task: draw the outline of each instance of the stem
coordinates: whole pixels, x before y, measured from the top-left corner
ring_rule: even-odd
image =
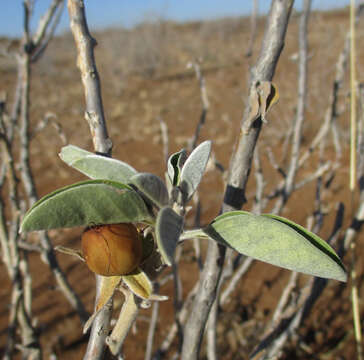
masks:
[[[81,73],[85,96],[86,105],[85,118],[89,125],[93,141],[94,148],[96,152],[107,156],[111,156],[112,144],[111,140],[108,136],[104,114],[101,92],[101,87],[94,56],[94,49],[96,42],[91,36],[88,27],[86,19],[84,3],[80,0],[68,0],[68,9],[69,13],[71,30],[77,47],[78,53],[77,64]],[[90,338],[84,359],[91,359],[93,360],[102,359],[105,347],[105,341],[109,328],[112,309],[112,302],[110,301],[98,314],[93,323]],[[101,283],[102,281],[100,276],[96,276],[96,297],[95,301],[96,305],[100,296]]]
[[[203,239],[207,239],[209,238],[207,234],[204,233],[202,229],[195,229],[191,230],[187,230],[182,233],[179,240],[182,241],[190,239],[194,239],[196,238]]]
[[[107,343],[113,355],[116,355],[120,353],[121,347],[131,327],[136,319],[138,312],[138,306],[136,300],[136,298],[133,293],[128,291],[124,293],[126,297],[119,315],[119,317],[115,325],[111,334],[107,339]]]
[[[108,136],[104,114],[100,81],[94,56],[94,48],[97,44],[90,34],[86,19],[84,2],[80,0],[68,0],[68,8],[70,19],[70,25],[72,33],[74,37],[78,52],[77,64],[80,71],[84,88],[86,105],[85,118],[89,125],[92,136],[95,152],[108,156],[111,155],[112,144],[111,140]]]
[[[184,340],[181,359],[186,360],[193,360],[198,358],[204,330],[209,314],[210,309],[216,297],[218,283],[222,272],[226,248],[210,240],[208,248],[205,265],[201,277],[197,294],[184,330]],[[272,3],[262,47],[256,66],[252,71],[250,91],[252,91],[258,81],[271,81],[273,77],[279,57],[284,45],[284,39],[293,3],[293,0],[274,0]],[[230,165],[228,185],[226,189],[223,207],[223,212],[231,210],[240,209],[245,200],[245,188],[249,176],[254,150],[260,131],[262,123],[260,117],[252,125],[247,134],[241,131],[239,140]],[[249,114],[249,107],[247,107],[241,126],[241,130]]]

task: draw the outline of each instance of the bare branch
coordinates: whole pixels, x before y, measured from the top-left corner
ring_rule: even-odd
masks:
[[[94,147],[96,152],[109,156],[111,154],[112,144],[111,140],[108,136],[105,120],[102,99],[100,82],[94,56],[94,49],[96,42],[91,36],[89,32],[85,14],[84,2],[80,0],[68,0],[68,8],[70,19],[70,26],[74,37],[78,52],[77,64],[80,70],[85,93],[86,108],[85,117],[89,125],[93,140]]]
[[[248,271],[254,260],[254,259],[249,257],[245,257],[232,277],[223,292],[221,293],[220,300],[221,305],[226,304],[228,301],[232,292],[233,292],[237,285],[237,284],[246,273]]]
[[[50,5],[47,11],[42,17],[39,21],[37,30],[32,39],[32,42],[35,48],[41,47],[40,46],[44,39],[46,35],[47,30],[50,24],[54,18],[54,16],[58,8],[63,2],[65,0],[53,0],[53,1]]]
[[[188,320],[184,330],[185,335],[181,359],[186,360],[197,360],[205,326],[210,309],[216,297],[217,286],[221,275],[226,249],[210,240],[208,248],[205,265],[201,277],[199,288]],[[293,1],[273,1],[271,8],[261,51],[256,67],[252,70],[250,92],[258,81],[271,81],[273,77],[278,60],[283,47],[285,35]],[[225,194],[223,212],[235,209],[240,209],[244,201],[245,188],[248,178],[255,146],[261,127],[261,118],[257,118],[248,134],[241,132],[238,144],[230,165],[228,185]],[[244,121],[249,114],[249,108],[247,108],[242,124],[244,127]]]
[[[94,56],[94,49],[96,42],[91,36],[89,32],[85,13],[84,2],[80,0],[68,0],[68,9],[70,20],[70,25],[78,52],[77,64],[81,73],[85,96],[86,105],[85,118],[89,125],[93,141],[94,148],[96,152],[107,156],[111,156],[112,144],[111,140],[108,136],[104,114],[101,92],[101,87]],[[90,339],[84,359],[102,359],[105,347],[105,342],[110,324],[110,320],[112,309],[112,302],[110,301],[97,315],[92,325]],[[96,304],[100,295],[101,285],[101,276],[96,276]]]
[[[30,163],[30,131],[29,127],[30,121],[29,111],[30,101],[31,64],[31,52],[25,51],[18,56],[18,65],[22,83],[22,89],[20,99],[20,122],[19,127],[20,149],[20,156],[21,176],[23,185],[31,206],[36,202],[38,198]],[[43,249],[42,258],[50,267],[61,289],[74,308],[77,310],[82,321],[86,321],[88,315],[82,303],[70,286],[64,274],[59,266],[47,232],[39,232],[40,243]],[[29,44],[23,47],[26,49],[32,46]]]
[[[165,121],[160,117],[159,116],[159,121],[160,125],[161,133],[163,148],[163,153],[166,164],[167,163],[169,155],[169,142],[168,131],[168,127]]]
[[[288,169],[284,187],[282,190],[281,195],[275,205],[274,210],[275,213],[280,213],[290,194],[293,190],[295,178],[298,170],[298,165],[301,143],[305,109],[306,105],[307,89],[307,33],[308,21],[311,4],[310,0],[304,2],[303,11],[300,19],[299,32],[299,68],[298,91],[298,97],[297,110],[293,133],[293,142],[291,151],[290,162]]]
[[[36,126],[33,130],[31,136],[31,140],[38,133],[44,130],[48,125],[52,125],[55,129],[59,137],[63,144],[64,145],[68,144],[67,143],[67,138],[65,133],[63,130],[62,125],[58,122],[56,120],[56,115],[50,112],[47,112],[44,116],[43,118]]]
[[[159,309],[159,301],[154,301],[152,307],[152,313],[150,321],[148,333],[147,342],[144,360],[152,360],[152,356],[154,337],[158,321]]]
[[[200,90],[202,105],[202,110],[199,121],[196,127],[194,136],[191,140],[191,145],[189,146],[190,150],[193,150],[197,145],[198,140],[201,130],[202,126],[205,124],[207,113],[209,108],[209,104],[206,85],[205,83],[205,79],[202,73],[198,60],[194,61],[196,62],[192,62],[187,65],[188,68],[192,67],[194,68],[197,79],[199,82]]]
[[[250,17],[251,21],[251,28],[250,33],[249,44],[245,54],[246,57],[251,57],[253,53],[253,48],[256,36],[257,30],[257,21],[259,6],[259,0],[253,0],[252,12]]]
[[[54,19],[49,30],[44,38],[39,44],[36,48],[32,56],[32,62],[36,62],[42,55],[53,37],[62,15],[64,6],[64,0],[62,0],[54,16]]]
[[[124,341],[131,327],[135,321],[138,313],[138,309],[137,300],[135,296],[132,292],[128,291],[124,293],[126,297],[121,310],[117,321],[112,331],[111,336],[107,337],[106,341],[113,355],[117,355],[120,354],[121,348]],[[89,359],[95,359],[93,357]]]

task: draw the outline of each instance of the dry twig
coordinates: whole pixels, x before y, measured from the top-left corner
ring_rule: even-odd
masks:
[[[70,19],[70,25],[72,33],[74,37],[78,52],[77,64],[80,71],[84,89],[86,105],[85,118],[89,125],[92,137],[94,148],[96,152],[107,156],[111,155],[112,143],[108,136],[105,120],[101,93],[100,82],[95,62],[93,49],[97,42],[91,36],[88,29],[83,1],[79,0],[68,0],[68,8]],[[105,346],[105,341],[109,331],[110,321],[112,309],[112,304],[108,303],[98,314],[93,323],[90,338],[84,359],[102,359]],[[102,277],[96,276],[96,304],[100,293]]]
[[[197,359],[203,335],[203,331],[208,318],[210,309],[216,297],[216,293],[217,287],[222,270],[225,256],[225,248],[210,241],[208,248],[206,260],[199,284],[199,288],[188,320],[184,330],[185,335],[181,358],[184,360],[190,360]],[[292,1],[273,1],[268,19],[267,26],[260,55],[256,66],[252,72],[251,87],[250,92],[258,81],[271,81],[273,77],[276,65],[283,47],[285,35],[289,17],[293,3]],[[225,194],[223,212],[234,209],[240,209],[244,201],[245,188],[251,166],[252,158],[256,142],[258,138],[261,127],[261,119],[259,118],[252,125],[247,135],[241,132],[236,150],[232,159],[230,168],[228,185]],[[244,121],[249,114],[248,107],[245,112],[245,116],[242,123],[244,126]]]

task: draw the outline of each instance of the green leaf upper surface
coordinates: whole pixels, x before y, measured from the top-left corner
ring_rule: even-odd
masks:
[[[128,222],[141,222],[150,220],[150,215],[144,202],[140,196],[132,189],[128,186],[120,183],[106,180],[89,180],[91,181],[80,182],[60,189],[47,195],[34,204],[32,208],[26,213],[21,226],[21,232],[25,232],[37,230],[46,230],[54,228],[82,226]]]
[[[347,276],[343,265],[338,257],[330,246],[317,236],[311,233],[300,226],[286,219],[270,215],[265,215],[259,216],[248,212],[240,211],[235,211],[226,213],[218,217],[209,225],[204,230],[211,238],[246,255],[268,263],[292,270],[324,278],[330,278],[342,281],[346,281]]]
[[[69,165],[92,179],[104,179],[127,183],[131,177],[137,173],[137,171],[127,163],[114,159],[103,156],[97,155],[72,145],[69,145],[62,148],[60,155],[60,158]]]
[[[149,200],[160,208],[164,206],[168,205],[169,201],[168,191],[165,185],[161,179],[157,176],[153,174],[147,173],[139,173],[130,178],[129,183],[133,185],[149,199]]]
[[[286,218],[281,217],[277,215],[271,214],[262,214],[262,216],[265,216],[281,222],[289,226],[303,236],[315,246],[319,248],[329,256],[341,266],[344,268],[343,264],[338,256],[328,243],[315,234],[306,229],[302,226]]]
[[[93,155],[93,153],[78,147],[74,145],[68,145],[63,147],[62,147],[61,151],[59,155],[62,160],[69,165],[75,161],[83,158],[88,155]]]
[[[163,207],[159,212],[157,216],[155,229],[156,233],[156,237],[158,248],[164,260],[167,265],[172,265],[174,259],[174,255],[175,251],[178,241],[183,229],[183,218],[175,212],[172,208],[168,207]]]

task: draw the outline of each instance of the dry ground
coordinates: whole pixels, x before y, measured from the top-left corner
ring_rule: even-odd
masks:
[[[199,88],[193,72],[186,69],[186,63],[199,57],[203,59],[202,69],[205,76],[211,106],[200,139],[212,139],[216,159],[227,168],[245,104],[250,63],[253,64],[259,50],[265,19],[261,19],[252,59],[244,57],[249,38],[249,18],[219,20],[205,23],[144,25],[130,31],[112,29],[94,34],[99,44],[96,52],[109,131],[114,144],[113,156],[128,162],[139,170],[163,175],[165,169],[160,131],[159,117],[166,122],[169,128],[170,154],[186,146],[188,139],[192,136],[201,111]],[[52,42],[41,61],[33,67],[31,117],[33,128],[48,111],[54,113],[62,126],[69,143],[88,149],[92,146],[86,122],[83,118],[84,104],[82,85],[75,63],[75,49],[71,35],[65,34]],[[256,344],[257,334],[270,317],[290,272],[257,262],[253,266],[221,313],[219,328],[219,359],[246,359],[249,352]],[[307,347],[306,352],[292,343],[287,344],[285,359],[354,359],[354,345],[348,285],[331,281],[300,332]],[[55,285],[52,275],[37,254],[30,254],[34,293],[34,313],[41,336],[45,359],[53,352],[60,359],[81,359],[86,346],[87,336],[82,336],[82,327],[79,320]],[[304,132],[303,146],[307,146],[323,119],[338,56],[343,46],[348,24],[348,10],[331,13],[313,13],[310,18],[309,49],[310,56],[307,116]],[[294,58],[298,48],[298,17],[293,15],[288,31],[286,44],[274,80],[280,91],[280,102],[269,115],[269,124],[264,126],[260,142],[264,172],[268,181],[267,191],[275,185],[279,177],[264,154],[266,146],[271,146],[278,159],[281,155],[283,138],[295,113],[297,93],[297,63]],[[33,168],[39,195],[82,179],[80,175],[63,164],[57,156],[62,143],[54,128],[50,126],[34,137],[31,150]],[[344,152],[334,185],[324,202],[328,213],[321,236],[325,237],[330,233],[336,205],[340,200],[349,205],[348,179],[348,90],[347,80],[340,94],[340,134]],[[62,254],[57,257],[68,277],[91,313],[93,307],[94,277],[83,264]],[[223,181],[217,170],[207,174],[201,187],[203,224],[217,215],[223,195]],[[291,198],[283,215],[303,225],[314,208],[315,186],[311,183]],[[124,348],[127,359],[143,359],[150,310],[144,310],[139,318],[134,332],[130,334]],[[10,284],[4,268],[1,264],[0,313],[0,347],[5,345]],[[186,246],[182,263],[183,292],[187,293],[199,275],[190,247]],[[0,57],[0,89],[8,92],[10,99],[16,83],[16,65]],[[163,340],[172,321],[172,300],[162,304],[156,339],[156,347]],[[54,243],[78,248],[81,229],[52,232]],[[364,73],[363,24],[358,25],[358,78],[362,80]],[[169,283],[160,290],[164,294],[173,294],[173,284]],[[330,139],[326,152],[327,159],[335,156]],[[254,177],[250,179],[248,193],[251,199],[254,192]],[[363,265],[358,263],[358,272],[363,274]],[[316,165],[313,160],[304,171]],[[345,219],[347,226],[350,214],[348,210]],[[359,241],[362,247],[364,238],[361,234]],[[364,289],[360,287],[361,299]]]

